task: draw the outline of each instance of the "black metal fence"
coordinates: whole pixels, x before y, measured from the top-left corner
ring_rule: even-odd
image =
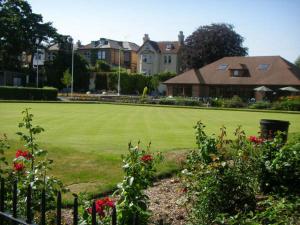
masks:
[[[5,181],[2,177],[0,187],[0,225],[12,224],[17,225],[17,224],[28,225],[36,225],[33,221],[32,195],[32,190],[30,186],[28,187],[26,195],[26,218],[21,218],[18,212],[18,194],[17,181],[14,181],[12,185],[12,207],[8,207],[11,209],[7,209],[6,202],[6,196],[9,192],[5,188]],[[41,195],[40,204],[40,220],[38,224],[46,225],[46,190],[43,190]],[[55,225],[62,225],[62,199],[61,192],[58,192],[56,202],[56,220]],[[79,218],[78,217],[78,198],[75,194],[73,206],[73,225],[78,225]],[[95,200],[92,205],[92,225],[97,225],[96,205]],[[117,225],[117,216],[116,209],[114,206],[111,216],[112,220],[112,225]],[[133,220],[133,225],[139,225],[139,218],[137,213]],[[156,224],[163,225],[163,220],[161,220]]]

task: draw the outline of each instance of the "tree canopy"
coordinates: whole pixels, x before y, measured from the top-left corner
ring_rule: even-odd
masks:
[[[300,68],[300,57],[299,55],[295,62],[296,63],[294,64]]]
[[[23,52],[31,54],[36,51],[37,46],[43,47],[41,43],[49,42],[58,36],[55,28],[48,22],[44,24],[42,15],[33,13],[31,7],[27,1],[23,0],[0,0],[0,58],[2,62],[2,69],[11,69],[16,70],[20,69],[21,64],[20,57]]]
[[[201,26],[188,37],[187,37],[183,46],[180,51],[180,55],[182,70],[194,68],[200,68],[206,65],[226,56],[244,56],[248,54],[248,48],[242,46],[244,38],[240,35],[234,31],[233,25],[227,24],[221,23],[223,24],[213,24],[205,26]]]
[[[47,85],[55,87],[59,89],[65,88],[61,81],[63,77],[64,72],[69,68],[71,68],[72,62],[72,51],[60,50],[52,62],[47,62],[45,65],[45,71],[47,79]],[[89,82],[88,67],[88,63],[79,55],[75,53],[74,56],[74,75],[73,79],[74,79],[73,83],[74,87],[73,87],[75,91],[85,90],[88,89]]]

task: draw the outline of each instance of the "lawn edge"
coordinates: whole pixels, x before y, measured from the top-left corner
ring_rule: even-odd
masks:
[[[46,103],[53,104],[51,103],[66,104],[95,104],[114,105],[118,105],[137,106],[152,107],[173,108],[180,108],[193,109],[214,110],[236,111],[247,112],[255,112],[276,113],[281,113],[296,114],[300,114],[300,111],[289,111],[281,110],[263,109],[259,109],[239,108],[232,108],[212,107],[188,106],[172,105],[166,105],[148,104],[144,104],[140,103],[136,104],[130,103],[110,102],[92,101],[67,101],[69,102],[63,101],[43,101],[23,100],[0,100],[0,103]]]

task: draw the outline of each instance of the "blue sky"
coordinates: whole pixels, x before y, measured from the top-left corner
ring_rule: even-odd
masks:
[[[84,45],[92,41],[104,37],[119,40],[131,41],[142,45],[142,38],[145,33],[149,33],[150,39],[158,41],[177,40],[177,35],[180,30],[184,31],[185,37],[189,35],[200,26],[215,23],[223,22],[233,24],[237,32],[245,38],[244,46],[249,47],[249,56],[264,55],[280,55],[293,63],[300,54],[300,0],[196,0],[79,0],[28,0],[34,12],[43,14],[44,21],[51,21],[61,34],[70,34],[75,40],[81,40]]]

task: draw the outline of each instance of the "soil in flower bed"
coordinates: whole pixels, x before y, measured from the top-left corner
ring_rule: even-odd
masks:
[[[163,179],[155,183],[153,187],[149,188],[146,192],[150,199],[150,209],[152,212],[151,222],[152,221],[156,222],[163,218],[164,224],[177,225],[182,225],[186,224],[187,215],[187,211],[181,202],[184,200],[184,194],[182,190],[182,186],[178,178],[169,178],[167,179]],[[150,223],[153,224],[158,224],[156,223]]]
[[[183,197],[184,194],[182,190],[182,186],[180,183],[179,179],[175,178],[167,178],[155,182],[153,187],[149,188],[146,192],[150,199],[150,210],[152,211],[151,224],[156,224],[161,219],[163,219],[165,225],[182,225],[186,224],[187,212],[185,208],[182,203]],[[72,210],[66,209],[62,212],[65,224],[72,224]]]

